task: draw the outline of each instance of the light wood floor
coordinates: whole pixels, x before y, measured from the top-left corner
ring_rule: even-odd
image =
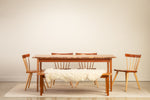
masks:
[[[138,98],[132,98],[134,97],[130,98],[107,98],[109,97],[103,98],[50,98],[46,97],[38,98],[7,98],[3,97],[5,93],[6,93],[12,88],[16,85],[22,83],[20,82],[0,82],[0,100],[150,100],[150,98],[145,98],[147,97],[141,98],[142,97]],[[141,88],[145,88],[149,93],[150,91],[150,82],[140,82]],[[136,81],[135,84],[136,86]],[[130,82],[129,83],[130,85]]]

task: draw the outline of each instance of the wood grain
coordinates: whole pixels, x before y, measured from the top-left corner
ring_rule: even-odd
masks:
[[[112,85],[113,85],[117,76],[119,72],[125,72],[126,87],[125,90],[126,92],[127,90],[128,81],[129,73],[134,73],[135,78],[139,89],[140,89],[140,85],[138,81],[137,75],[136,75],[139,64],[141,57],[141,55],[139,54],[125,54],[126,59],[126,63],[127,67],[126,66],[127,69],[126,70],[118,69],[114,69],[115,72],[116,70],[116,74],[113,81]]]

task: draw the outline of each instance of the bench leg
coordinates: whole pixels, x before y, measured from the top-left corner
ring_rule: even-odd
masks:
[[[42,97],[43,89],[43,77],[44,76],[40,75],[40,94]]]
[[[106,91],[108,97],[109,95],[109,77],[107,75],[106,80]]]

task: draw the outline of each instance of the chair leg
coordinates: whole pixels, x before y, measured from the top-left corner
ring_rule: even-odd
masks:
[[[55,85],[55,79],[53,82],[53,85]]]
[[[106,88],[106,94],[107,92],[107,77],[105,77],[105,88],[106,86],[105,90]]]
[[[28,87],[29,89],[31,81],[32,77],[32,73],[30,73],[30,77]]]
[[[97,79],[95,82],[95,86],[96,84],[98,89],[99,87],[99,85]]]
[[[37,93],[39,90],[39,75],[37,75]]]
[[[125,72],[126,82],[126,86],[125,91],[127,92],[128,78],[129,74],[128,72]]]
[[[51,80],[50,87],[51,88],[53,84],[53,80]]]
[[[112,84],[113,85],[118,74],[118,72],[117,70],[114,78]]]
[[[46,78],[44,78],[45,80],[45,82],[48,88],[49,88],[48,81],[47,83]]]
[[[94,85],[96,85],[96,79],[94,82]]]
[[[73,84],[71,80],[70,83],[70,84],[73,89]]]
[[[139,89],[141,89],[140,86],[139,81],[138,83],[138,79],[136,73],[134,73],[135,78]]]
[[[97,78],[94,82],[94,85],[98,85],[95,83],[97,82]]]
[[[30,76],[30,75],[29,73],[28,76],[26,83],[25,90],[25,92],[28,85]]]
[[[46,92],[46,88],[45,83],[43,78],[43,87],[45,90]]]
[[[79,82],[77,80],[75,87],[76,88],[78,86]]]

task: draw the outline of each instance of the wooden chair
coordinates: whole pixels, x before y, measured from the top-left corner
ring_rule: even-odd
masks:
[[[79,69],[97,69],[95,68],[94,67],[94,62],[79,62]],[[76,53],[76,55],[97,55],[97,53]],[[95,82],[94,80],[94,84],[97,85],[97,89],[99,86],[97,79]],[[78,82],[77,81],[75,86],[76,88],[79,83],[80,82]]]
[[[30,57],[30,54],[24,54],[24,55],[22,55],[23,61],[26,69],[26,73],[28,73],[28,77],[26,82],[26,85],[25,85],[25,91],[27,89],[27,86],[29,88],[30,87],[30,82],[31,82],[32,77],[33,73],[37,73],[37,70],[30,70],[30,60],[29,57]],[[46,87],[45,84],[43,85],[46,91]],[[45,81],[47,85],[47,87],[49,87],[47,82],[46,82],[46,80]],[[45,79],[45,78],[44,78]]]
[[[126,58],[126,62],[127,68],[126,70],[114,69],[114,71],[116,71],[115,77],[114,77],[112,85],[113,85],[116,78],[118,74],[118,72],[125,72],[125,76],[126,84],[125,91],[127,91],[128,79],[129,73],[134,73],[135,78],[139,89],[140,89],[140,85],[138,81],[137,75],[136,75],[140,60],[141,56],[142,55],[132,54],[125,54]]]
[[[65,69],[66,70],[71,69],[70,66],[70,62],[54,62],[55,66],[55,69]],[[51,55],[73,55],[73,53],[51,53]],[[55,80],[51,80],[50,88],[53,87],[51,86],[55,84]],[[73,89],[73,83],[71,81],[70,84],[72,87]]]

